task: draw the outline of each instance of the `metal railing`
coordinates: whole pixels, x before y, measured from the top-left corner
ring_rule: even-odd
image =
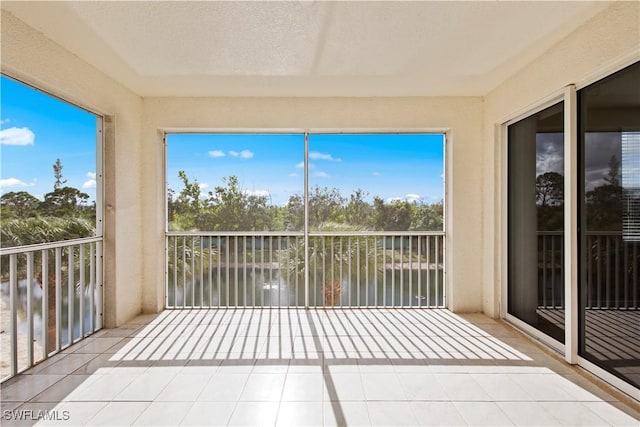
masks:
[[[102,238],[97,237],[34,245],[0,249],[0,267],[1,271],[0,292],[2,306],[0,322],[2,344],[0,372],[0,379],[11,377],[43,360],[102,328]]]
[[[586,261],[583,272],[583,282],[586,286],[586,309],[640,309],[640,243],[636,241],[624,241],[621,233],[592,231],[585,236],[585,252]],[[564,308],[564,235],[560,232],[538,232],[538,247],[539,257],[538,272],[541,289],[539,303],[540,308]]]
[[[169,232],[167,236],[166,306],[170,308],[217,307],[444,307],[446,303],[444,280],[444,232],[377,232],[363,233],[319,232],[308,235],[309,249],[305,250],[305,236],[301,233],[266,233]]]

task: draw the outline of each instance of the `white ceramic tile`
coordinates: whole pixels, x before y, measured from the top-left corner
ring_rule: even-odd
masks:
[[[85,424],[88,426],[130,426],[146,409],[150,405],[149,402],[110,402],[92,418]]]
[[[546,410],[541,402],[525,401],[520,402],[497,402],[498,405],[503,412],[518,426],[561,426],[562,424],[559,420]]]
[[[178,426],[194,404],[191,402],[152,402],[139,416],[132,425],[137,426],[147,426],[151,427],[160,426]]]
[[[212,376],[198,397],[198,401],[225,402],[237,402],[249,376],[247,373],[217,373]]]
[[[286,374],[289,369],[289,360],[281,361],[283,360],[257,360],[251,372],[254,373],[267,373]]]
[[[324,399],[328,401],[365,401],[365,395],[360,373],[336,373],[334,374],[326,374],[324,384],[325,395]]]
[[[254,374],[250,375],[240,396],[240,401],[259,401],[280,402],[285,380],[285,374]]]
[[[493,401],[531,401],[532,399],[531,395],[520,385],[514,381],[510,375],[498,374],[469,374],[487,393]]]
[[[514,374],[509,377],[520,385],[535,401],[573,401],[574,397],[565,389],[564,390],[557,374]]]
[[[604,426],[609,424],[581,402],[541,402],[541,404],[553,417],[558,419],[563,426]]]
[[[205,386],[209,382],[210,378],[209,376],[192,375],[182,374],[177,374],[166,386],[155,399],[157,401],[195,401],[198,397]]]
[[[189,426],[224,426],[228,423],[236,405],[235,402],[196,402],[186,414],[182,421],[182,425]],[[178,425],[177,423],[173,425]]]
[[[323,407],[324,409],[323,413],[324,417],[323,421],[325,426],[370,426],[371,424],[366,402],[362,401],[361,402],[335,401],[333,402],[325,402]]]
[[[64,375],[19,375],[11,380],[11,384],[0,388],[0,401],[6,402],[11,401],[27,401],[45,390],[63,378],[64,378]]]
[[[279,427],[318,426],[323,424],[323,402],[309,402],[297,401],[295,402],[282,402],[279,409],[276,424]]]
[[[289,373],[286,377],[282,397],[282,401],[289,402],[322,402],[323,398],[323,391],[325,387],[324,377],[320,374],[304,374]]]
[[[490,402],[453,402],[457,410],[469,425],[474,426],[492,426],[496,427],[501,426],[511,426],[516,425],[510,419],[500,408],[496,403]]]
[[[414,373],[416,374],[404,373],[399,373],[397,375],[400,382],[405,391],[406,395],[409,400],[431,401],[444,401],[449,400],[448,394],[444,392],[442,385],[440,383],[437,375],[432,374]]]
[[[41,416],[45,416],[63,420],[66,418],[65,413],[57,410],[57,404],[50,402],[25,402],[17,408],[11,411],[0,414],[0,422],[3,426],[6,425],[12,427],[32,426],[37,423]]]
[[[64,400],[68,400],[68,396],[91,377],[87,375],[68,375],[48,388],[43,392],[36,396],[32,401],[39,402],[60,402]]]
[[[137,377],[135,376],[96,375],[91,377],[84,382],[72,392],[68,395],[67,400],[74,401],[111,401],[129,384]]]
[[[413,412],[409,402],[368,401],[367,406],[371,423],[374,426],[418,426],[419,422]]]
[[[229,426],[272,426],[275,424],[280,402],[238,402],[236,407],[228,423]]]
[[[126,339],[121,337],[106,337],[102,338],[94,338],[89,342],[85,345],[80,347],[73,352],[75,353],[108,353],[112,352],[109,349]]]
[[[121,361],[113,359],[111,354],[101,354],[96,357],[92,359],[72,372],[72,374],[84,375],[91,374],[96,374],[98,375],[107,374],[113,370]]]
[[[152,401],[156,399],[160,393],[172,380],[176,376],[173,374],[167,374],[150,371],[138,376],[121,391],[114,399],[117,401]]]
[[[640,406],[636,410],[634,416],[630,415],[608,402],[583,402],[583,405],[605,421],[611,425],[622,427],[623,426],[636,427],[640,425]]]
[[[38,426],[79,426],[84,425],[107,405],[108,402],[62,402],[53,408],[57,412],[58,418],[57,420],[53,420],[41,421],[36,424]]]
[[[449,402],[414,401],[410,404],[413,412],[421,426],[462,426],[467,425],[465,421],[453,403]]]
[[[38,370],[38,374],[59,374],[64,375],[69,374],[76,370],[83,365],[98,356],[98,354],[84,354],[72,353],[65,356],[55,363],[51,364],[48,366]]]
[[[376,400],[393,401],[406,400],[407,396],[396,375],[397,374],[388,374],[362,373],[361,378],[366,400]]]
[[[450,401],[488,401],[492,400],[486,391],[475,381],[471,375],[467,374],[459,374],[455,373],[449,374],[439,373],[434,375],[438,382],[438,383],[442,385],[442,389]]]

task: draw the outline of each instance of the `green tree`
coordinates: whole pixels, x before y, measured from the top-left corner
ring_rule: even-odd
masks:
[[[45,194],[44,199],[40,206],[40,210],[44,216],[49,216],[60,217],[77,216],[82,213],[87,209],[86,203],[89,199],[89,195],[73,187],[63,187],[61,188],[57,188],[52,192]]]
[[[407,201],[395,200],[387,204],[379,197],[377,195],[374,199],[374,217],[376,229],[387,231],[407,231],[411,225],[412,219],[412,212],[411,203]]]
[[[268,197],[263,195],[252,195],[240,188],[238,178],[233,175],[222,179],[224,185],[215,187],[214,191],[210,192],[207,200],[208,210],[207,220],[201,224],[212,230],[229,231],[260,231],[271,230],[273,225],[273,218],[275,211],[269,208]]]
[[[18,192],[11,192],[4,194],[0,197],[0,207],[1,209],[0,214],[3,218],[7,218],[20,217],[18,218],[32,217],[37,215],[37,211],[41,201],[29,193],[24,191]]]
[[[345,219],[347,223],[356,226],[360,226],[366,228],[373,227],[373,222],[372,218],[373,212],[373,207],[363,199],[368,195],[368,192],[361,189],[356,189],[350,196],[349,201],[345,208]]]
[[[196,220],[204,203],[201,199],[201,189],[198,180],[190,181],[184,170],[180,170],[177,175],[182,182],[183,188],[174,199],[174,194],[173,190],[169,190],[169,198],[168,203],[170,223],[169,226],[171,230],[187,230],[196,228]]]
[[[411,223],[410,230],[423,231],[443,231],[443,218],[444,220],[443,202],[431,204],[414,203],[411,207]]]
[[[294,194],[289,197],[288,203],[285,208],[286,212],[284,221],[286,230],[290,230],[299,231],[303,229],[304,225],[304,201],[302,196],[298,194]]]
[[[330,189],[326,187],[321,188],[317,185],[310,190],[309,199],[309,223],[310,228],[316,230],[322,228],[325,224],[333,222],[338,223],[344,222],[343,207],[345,200],[341,195],[339,190],[335,188]]]

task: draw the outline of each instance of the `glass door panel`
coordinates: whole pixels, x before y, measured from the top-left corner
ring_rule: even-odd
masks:
[[[580,124],[581,176],[580,251],[580,355],[638,387],[640,383],[640,62],[583,89],[579,92]]]
[[[564,213],[564,178],[563,174],[564,158],[564,123],[563,104],[562,102],[508,126],[508,312],[523,321],[560,342],[564,342]]]

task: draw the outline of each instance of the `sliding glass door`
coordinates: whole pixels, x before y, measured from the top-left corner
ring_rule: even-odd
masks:
[[[580,344],[579,355],[640,388],[640,64],[635,64],[579,91],[579,145],[581,165],[580,250]]]
[[[508,129],[508,281],[508,313],[560,342],[564,342],[564,275],[563,271],[564,253],[563,249],[564,233],[564,183],[563,168],[564,162],[563,103],[561,102],[510,125]]]
[[[566,358],[596,372],[626,391],[628,386],[640,388],[640,61],[574,92],[573,88],[566,90],[564,100],[507,125],[507,319],[558,349],[564,348]],[[577,120],[564,117],[564,111],[575,112]],[[578,192],[565,192],[565,184]]]

